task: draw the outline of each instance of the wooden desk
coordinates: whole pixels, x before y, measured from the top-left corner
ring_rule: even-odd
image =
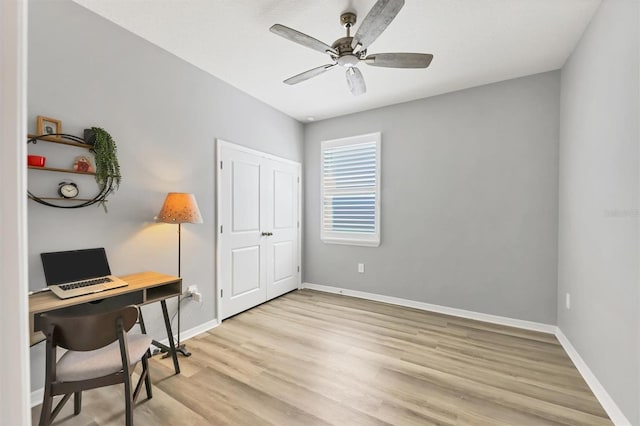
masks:
[[[153,341],[154,345],[170,353],[172,357],[176,374],[180,373],[179,365],[166,304],[166,299],[181,296],[182,278],[155,272],[143,272],[119,277],[127,282],[128,286],[83,296],[66,299],[60,299],[51,292],[37,293],[29,296],[29,326],[31,346],[45,339],[40,326],[40,314],[52,312],[70,314],[83,314],[105,310],[115,309],[129,305],[141,306],[149,303],[160,302],[162,309],[169,346]],[[146,329],[141,312],[139,319],[142,332],[146,334]]]

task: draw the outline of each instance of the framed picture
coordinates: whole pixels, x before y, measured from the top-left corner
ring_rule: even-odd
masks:
[[[38,116],[37,119],[37,128],[36,130],[38,135],[57,134],[62,133],[62,125],[61,121],[50,117]]]

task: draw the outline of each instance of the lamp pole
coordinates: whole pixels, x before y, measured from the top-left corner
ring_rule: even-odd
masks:
[[[178,335],[177,342],[176,351],[186,357],[191,356],[191,353],[187,350],[185,345],[181,343],[180,337],[181,331],[181,313],[180,315],[182,296],[183,292],[182,287],[182,282],[181,280],[180,289],[180,295],[178,299],[177,315],[178,317]],[[181,277],[181,223],[178,223],[178,277],[182,278]]]
[[[168,193],[158,217],[158,221],[173,224],[178,224],[178,277],[182,279],[181,272],[181,223],[202,223],[203,221],[194,195],[187,193]],[[180,313],[182,297],[183,293],[182,288],[182,281],[181,279],[180,292],[178,299],[177,313],[178,317],[178,327],[176,352],[181,354],[186,357],[192,355],[180,341],[181,329],[181,317]],[[170,354],[165,354],[166,358]]]

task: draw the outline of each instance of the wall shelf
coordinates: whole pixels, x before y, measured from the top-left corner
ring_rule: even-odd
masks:
[[[27,134],[28,138],[42,141],[60,144],[77,147],[85,149],[91,149],[92,145],[77,142],[67,139],[58,137],[50,136],[40,136],[33,134]]]
[[[95,175],[95,173],[93,172],[84,172],[67,169],[57,168],[46,167],[32,166],[28,166],[28,169],[35,170],[40,170],[54,172],[59,172],[75,174],[91,175]]]
[[[34,194],[27,190],[27,195],[29,199],[45,206],[66,209],[73,209],[85,207],[98,203],[102,203],[105,207],[106,197],[112,190],[112,183],[113,179],[109,177],[106,184],[102,188],[98,187],[98,194],[92,198],[66,198],[49,193],[49,196],[41,197]],[[84,139],[71,135],[65,134],[45,135],[27,134],[27,144],[35,144],[39,141],[50,143],[58,144],[69,147],[81,148],[88,150],[93,154],[93,145],[83,143]],[[48,172],[95,176],[96,172],[89,172],[77,171],[72,169],[49,167],[27,166],[29,170],[38,170]]]
[[[72,201],[85,202],[92,201],[92,199],[80,198],[72,198],[54,197],[37,197],[41,200],[52,200],[59,201],[57,200],[64,201]]]

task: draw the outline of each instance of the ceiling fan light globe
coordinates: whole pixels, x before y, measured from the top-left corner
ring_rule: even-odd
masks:
[[[338,58],[337,61],[338,64],[346,68],[350,68],[355,66],[359,63],[360,59],[357,56],[350,54],[346,55],[344,55]]]

